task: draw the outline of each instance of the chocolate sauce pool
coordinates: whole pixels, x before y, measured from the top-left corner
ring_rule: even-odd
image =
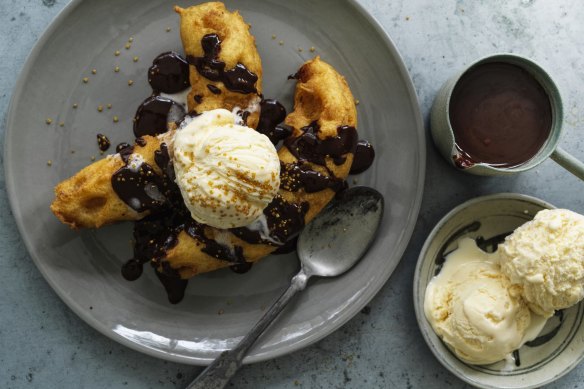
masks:
[[[148,71],[148,80],[153,90],[158,92],[162,92],[170,94],[176,93],[184,90],[190,86],[189,75],[189,66],[186,60],[174,51],[162,53],[154,59],[153,64]]]
[[[512,167],[520,165],[533,157],[542,147],[550,134],[552,123],[552,112],[549,98],[545,91],[533,76],[518,66],[500,62],[495,62],[478,65],[463,75],[454,88],[450,102],[450,120],[454,133],[456,145],[463,157],[455,158],[457,165],[462,168],[468,167],[475,163],[481,162],[497,167]]]

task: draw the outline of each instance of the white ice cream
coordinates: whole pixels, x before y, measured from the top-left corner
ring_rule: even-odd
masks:
[[[584,216],[565,209],[555,209],[539,211],[534,219],[516,229],[499,248],[502,271],[507,275],[511,282],[519,287],[524,298],[533,311],[546,317],[552,316],[555,310],[566,308],[575,304],[584,298]]]
[[[229,228],[245,226],[257,220],[262,214],[263,209],[270,203],[278,191],[280,183],[280,162],[275,147],[267,137],[248,127],[236,124],[236,115],[224,108],[205,112],[194,118],[186,125],[178,130],[175,135],[173,160],[177,183],[180,189],[186,205],[196,221],[218,228]]]
[[[518,288],[513,288],[507,278],[501,273],[496,254],[485,253],[477,247],[475,241],[469,238],[464,238],[458,242],[458,249],[449,254],[439,274],[432,279],[426,290],[424,306],[425,314],[436,333],[453,352],[462,360],[471,364],[490,364],[504,359],[526,342],[536,337],[545,324],[545,319],[531,313],[526,304],[519,294]]]

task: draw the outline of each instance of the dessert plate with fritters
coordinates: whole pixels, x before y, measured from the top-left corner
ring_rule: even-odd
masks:
[[[135,282],[124,281],[119,268],[132,254],[132,224],[124,223],[73,233],[49,212],[54,186],[91,163],[91,158],[102,159],[94,139],[98,132],[106,134],[114,145],[131,140],[132,119],[139,103],[150,94],[146,72],[153,59],[163,51],[183,51],[178,31],[179,19],[168,2],[150,1],[72,1],[52,23],[30,55],[17,84],[9,112],[5,142],[6,181],[13,214],[33,260],[55,291],[82,319],[102,333],[130,347],[154,356],[183,363],[205,364],[238,341],[284,289],[298,267],[295,255],[271,256],[258,263],[247,274],[238,274],[225,269],[199,275],[191,280],[182,303],[171,306],[154,272],[146,272]],[[246,358],[246,363],[272,358],[304,347],[331,333],[358,312],[387,281],[405,250],[417,218],[422,195],[425,165],[425,147],[422,123],[412,83],[394,45],[377,24],[361,7],[352,1],[328,2],[255,1],[225,2],[228,9],[237,10],[252,27],[263,68],[262,91],[266,97],[278,99],[292,112],[295,81],[286,79],[304,63],[318,55],[344,76],[356,99],[359,137],[369,140],[377,151],[373,166],[363,174],[349,178],[349,183],[374,187],[383,194],[388,205],[376,243],[353,271],[336,280],[320,280],[273,326]],[[176,1],[178,6],[187,7],[193,2]],[[123,47],[133,38],[129,50]]]

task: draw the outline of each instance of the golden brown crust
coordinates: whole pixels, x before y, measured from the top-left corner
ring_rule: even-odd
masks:
[[[120,199],[113,189],[111,179],[114,173],[125,165],[119,154],[115,154],[98,161],[86,167],[70,178],[59,183],[55,188],[55,198],[51,206],[51,210],[63,223],[68,225],[72,228],[98,228],[105,225],[121,221],[132,220],[138,220],[145,216],[146,212],[140,213],[136,212]],[[157,137],[146,136],[142,138],[147,142],[144,146],[135,145],[134,152],[142,155],[145,161],[157,171],[158,166],[154,162],[154,152],[160,148],[160,141]]]
[[[175,10],[180,16],[180,30],[182,43],[187,56],[202,57],[204,53],[200,40],[207,34],[217,34],[221,40],[221,48],[218,59],[226,63],[225,69],[232,69],[236,64],[241,63],[249,70],[257,75],[258,79],[255,85],[259,95],[262,91],[262,69],[261,60],[255,44],[255,39],[249,31],[250,27],[237,11],[229,12],[221,2],[210,2],[186,8],[175,6]],[[231,91],[220,81],[212,81],[200,75],[195,66],[190,65],[190,80],[192,89],[188,96],[188,109],[200,112],[221,108],[231,110],[235,107],[246,108],[259,97],[253,93],[245,94]],[[250,115],[248,119],[248,125],[255,128],[260,113],[256,112]],[[213,94],[206,85],[213,85],[221,90],[220,94]],[[194,95],[202,96],[201,104],[194,100]]]

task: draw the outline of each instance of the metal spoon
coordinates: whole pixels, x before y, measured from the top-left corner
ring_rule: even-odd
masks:
[[[292,279],[289,287],[234,349],[225,351],[194,380],[186,389],[215,389],[224,388],[242,365],[242,360],[256,340],[279,314],[296,293],[304,289],[311,276],[330,277],[341,275],[355,265],[366,252],[372,243],[380,223],[384,208],[384,201],[382,195],[374,189],[363,187],[354,187],[337,196],[311,223],[307,225],[299,236],[297,250],[302,269]]]

